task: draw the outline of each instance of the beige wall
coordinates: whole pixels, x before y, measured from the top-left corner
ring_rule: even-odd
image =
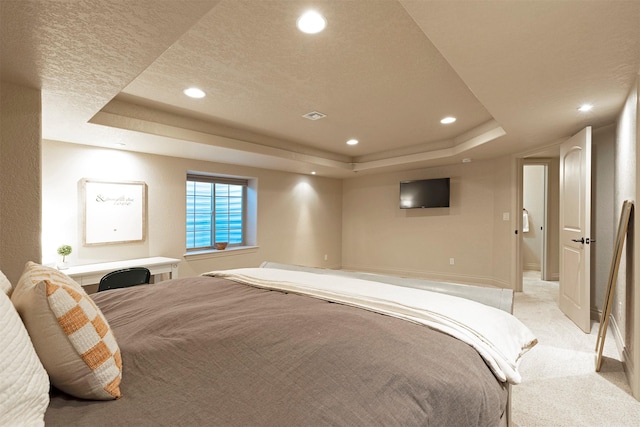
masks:
[[[631,347],[637,350],[631,352],[631,357],[627,362],[626,371],[630,379],[631,386],[634,397],[640,400],[640,352],[636,349],[640,349],[640,294],[635,278],[630,281],[633,285],[631,290],[626,293],[631,301],[626,303],[628,318],[628,324],[632,325],[628,335],[632,337],[631,342]],[[629,97],[631,99],[627,103],[632,110],[635,110],[635,132],[631,129],[628,131],[633,132],[633,144],[637,147],[640,136],[640,72],[637,77],[635,85]],[[640,226],[635,225],[637,212],[637,203],[640,198],[638,192],[640,188],[638,181],[640,174],[637,174],[637,165],[640,164],[640,151],[636,150],[636,168],[634,169],[636,182],[636,193],[634,199],[636,206],[632,214],[631,229],[632,240],[629,244],[631,248],[635,248],[635,242],[640,242]],[[640,251],[636,250],[631,250],[634,268],[634,271],[640,271]],[[628,115],[633,117],[633,114],[627,113]],[[635,98],[635,105],[632,103]],[[623,114],[627,111],[626,107]]]
[[[17,282],[27,261],[40,261],[41,201],[40,172],[41,104],[41,91],[11,84],[3,81],[0,85],[0,169],[1,173],[0,192],[0,268],[14,285]]]
[[[638,330],[636,314],[640,306],[635,289],[634,268],[640,266],[638,251],[634,251],[634,242],[638,237],[638,226],[632,226],[624,248],[617,280],[612,312],[612,326],[618,345],[623,347],[623,358],[635,398],[640,398],[640,358],[634,348],[639,344],[633,330]],[[636,180],[637,156],[638,112],[638,85],[637,80],[635,85],[628,97],[617,121],[615,148],[615,167],[614,182],[615,188],[613,200],[614,210],[614,218],[619,219],[623,200],[631,200],[635,203],[638,199]],[[632,216],[634,217],[637,211],[637,205]],[[614,227],[618,228],[616,219]]]
[[[514,175],[514,161],[510,158],[495,159],[428,169],[357,177],[345,180],[343,192],[343,268],[357,270],[505,287],[514,287],[510,280],[514,266],[511,259],[513,233],[512,202]],[[404,180],[451,177],[451,208],[403,210],[399,208],[399,181]],[[503,220],[503,213],[510,214],[509,220]],[[454,264],[450,265],[450,258],[454,258]]]
[[[219,252],[216,256],[193,256],[180,263],[180,276],[189,276],[215,269],[258,266],[264,260],[333,268],[340,267],[341,243],[342,182],[338,180],[222,164],[99,148],[44,140],[42,149],[43,165],[43,263],[57,262],[56,248],[62,244],[70,244],[75,249],[69,258],[72,265],[154,256],[183,258],[185,250],[185,187],[186,171],[191,170],[256,178],[258,183],[257,250]],[[84,178],[117,181],[144,181],[147,185],[148,206],[147,237],[145,242],[86,247],[82,246],[82,217],[79,196],[79,181]]]
[[[625,254],[627,263],[634,266],[625,268],[624,290],[619,289],[614,300],[615,308],[619,308],[620,312],[613,312],[618,325],[624,321],[625,329],[623,334],[625,347],[624,356],[625,367],[631,386],[634,397],[640,400],[640,349],[640,295],[635,278],[636,272],[640,271],[640,251],[635,250],[635,242],[640,241],[640,228],[637,224],[637,216],[640,185],[638,181],[637,166],[640,161],[640,153],[637,149],[638,140],[640,133],[640,74],[639,74],[626,102],[617,124],[616,153],[616,166],[618,162],[618,156],[633,155],[633,171],[625,179],[632,180],[636,190],[631,198],[635,205],[632,216]],[[618,187],[618,179],[624,179],[616,170],[616,191]],[[619,217],[620,207],[617,208],[615,217]],[[623,147],[628,149],[623,151]],[[618,284],[622,283],[619,279]]]
[[[191,257],[180,265],[181,276],[194,275],[208,270],[258,265],[266,260],[333,268],[344,268],[496,286],[512,287],[510,280],[513,267],[510,257],[513,234],[513,216],[505,222],[503,212],[511,215],[513,171],[513,159],[504,158],[431,169],[362,177],[342,181],[273,171],[92,147],[52,141],[43,141],[43,262],[55,264],[58,260],[55,250],[60,244],[70,244],[75,248],[69,260],[75,265],[111,260],[153,256],[184,257],[184,178],[187,170],[193,170],[258,178],[258,249],[240,252],[227,251],[212,257]],[[123,181],[145,181],[148,186],[148,222],[147,239],[141,243],[83,247],[79,183],[82,178]],[[399,180],[451,176],[451,209],[403,210],[398,209]]]
[[[614,216],[619,219],[623,200],[635,200],[636,192],[636,129],[637,99],[633,92],[628,98],[622,113],[618,121],[616,144],[615,169]],[[633,258],[632,245],[626,243],[620,263],[616,292],[612,313],[628,351],[632,353],[631,320],[626,313],[630,313],[628,304],[632,301],[631,294],[633,287]]]
[[[596,241],[591,246],[591,294],[592,318],[599,319],[601,314],[608,281],[613,253],[613,245],[617,230],[619,218],[614,218],[614,212],[616,208],[614,204],[614,192],[615,148],[615,124],[602,128],[594,129],[592,136],[592,194],[591,237]]]

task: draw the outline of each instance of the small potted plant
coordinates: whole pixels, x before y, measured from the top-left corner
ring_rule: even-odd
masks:
[[[68,263],[66,260],[66,256],[70,255],[72,252],[72,247],[69,245],[62,245],[57,249],[57,253],[61,256],[62,256],[62,260],[61,264],[59,264],[58,268],[60,269],[64,269],[68,268]]]

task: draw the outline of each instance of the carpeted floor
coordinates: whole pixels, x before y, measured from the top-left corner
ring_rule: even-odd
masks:
[[[523,357],[520,367],[523,383],[512,387],[512,421],[514,426],[523,427],[548,426],[605,426],[609,427],[640,426],[640,403],[632,397],[611,331],[606,334],[602,372],[595,372],[595,345],[599,324],[594,321],[591,334],[585,334],[558,309],[558,282],[546,282],[539,279],[539,272],[525,272],[524,292],[515,294],[514,314],[537,335],[539,343]]]

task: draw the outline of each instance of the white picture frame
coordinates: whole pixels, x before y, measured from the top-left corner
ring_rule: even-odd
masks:
[[[113,244],[141,242],[146,239],[146,183],[137,181],[112,182],[87,179],[81,180],[83,211],[83,244],[87,246]]]

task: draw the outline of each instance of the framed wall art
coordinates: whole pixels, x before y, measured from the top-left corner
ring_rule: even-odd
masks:
[[[83,242],[85,246],[123,243],[140,242],[145,240],[146,220],[146,182],[113,182],[84,179],[81,181],[84,231]]]

